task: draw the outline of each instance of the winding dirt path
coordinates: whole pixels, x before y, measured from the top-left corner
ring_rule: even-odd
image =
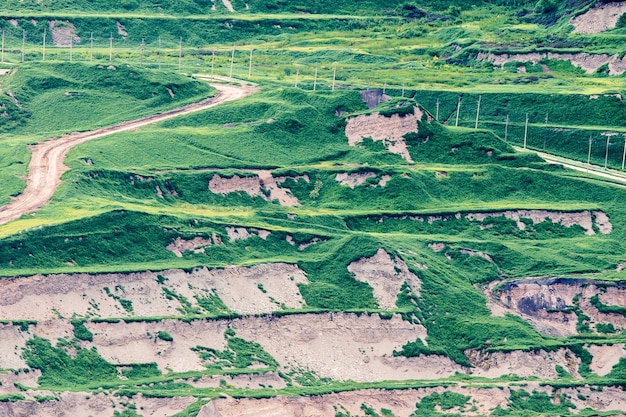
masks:
[[[0,224],[7,223],[40,208],[48,203],[61,182],[61,175],[69,169],[63,162],[69,150],[78,145],[87,141],[153,124],[179,116],[207,109],[229,101],[237,100],[258,91],[255,87],[242,87],[219,84],[212,85],[219,91],[217,96],[195,103],[161,113],[99,129],[93,131],[76,133],[37,144],[31,148],[32,154],[28,169],[27,184],[22,194],[10,203],[0,208]]]

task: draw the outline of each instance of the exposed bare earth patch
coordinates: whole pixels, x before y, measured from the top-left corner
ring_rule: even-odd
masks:
[[[147,272],[143,273],[89,275],[85,274],[67,275],[36,276],[25,278],[0,280],[0,317],[7,320],[32,320],[43,321],[72,316],[109,318],[133,316],[162,316],[181,315],[178,311],[182,306],[176,299],[168,299],[164,291],[169,290],[186,298],[194,307],[198,307],[196,297],[207,297],[215,293],[233,311],[243,314],[264,313],[279,310],[284,306],[291,308],[300,308],[304,302],[296,284],[307,282],[304,272],[294,265],[277,263],[259,265],[252,267],[236,267],[209,270],[205,268],[197,269],[190,273],[175,270],[158,273]],[[107,290],[113,295],[131,303],[133,312],[126,311],[117,299],[107,294]]]
[[[288,179],[292,179],[295,181],[303,180],[307,182],[311,181],[307,175],[295,177],[273,177],[270,171],[262,170],[252,170],[257,175],[247,176],[243,176],[235,175],[229,178],[215,174],[209,182],[209,190],[215,193],[224,195],[236,192],[244,192],[253,197],[260,197],[268,201],[278,200],[281,205],[286,206],[296,206],[300,205],[299,201],[291,194],[289,189],[279,186]]]
[[[573,33],[578,33],[589,34],[598,33],[615,28],[619,19],[626,11],[626,3],[622,1],[618,2],[603,3],[599,2],[585,13],[575,17],[570,22],[574,27]]]
[[[514,374],[524,378],[536,376],[542,379],[556,379],[558,375],[555,369],[555,365],[560,365],[574,377],[579,378],[580,376],[577,371],[580,364],[580,359],[567,349],[560,349],[555,352],[538,351],[528,352],[521,351],[503,352],[491,352],[473,351],[469,350],[465,352],[468,359],[475,368],[471,369],[468,373],[478,376],[492,378],[496,378],[505,375]]]
[[[386,219],[401,220],[409,220],[423,222],[430,224],[437,222],[464,219],[474,222],[480,223],[481,229],[493,227],[493,225],[489,223],[489,219],[501,217],[514,220],[519,230],[525,230],[527,226],[523,220],[529,220],[535,225],[547,221],[567,227],[580,226],[586,235],[594,235],[596,226],[600,234],[609,234],[612,230],[612,225],[607,215],[601,211],[589,211],[565,212],[545,210],[510,210],[506,211],[465,213],[425,215],[382,216],[378,221],[383,223]],[[439,250],[443,250],[442,246]]]
[[[544,59],[551,59],[555,60],[568,61],[573,65],[582,69],[588,73],[592,73],[596,71],[603,65],[608,64],[609,72],[610,75],[620,75],[626,71],[626,57],[622,57],[618,54],[611,55],[605,54],[575,53],[553,53],[549,52],[535,53],[509,54],[496,54],[479,52],[476,60],[490,62],[495,66],[502,67],[507,63],[512,62],[531,62],[535,64]]]
[[[345,131],[350,146],[354,146],[367,138],[371,138],[374,141],[382,141],[386,148],[391,152],[399,155],[409,162],[413,162],[407,148],[404,136],[408,133],[416,133],[418,129],[417,123],[422,117],[423,113],[418,107],[414,107],[414,114],[408,114],[402,117],[397,114],[387,117],[383,116],[376,112],[371,114],[354,117],[348,119]]]
[[[84,392],[65,392],[60,394],[52,395],[56,399],[44,401],[38,401],[33,398],[29,401],[7,402],[0,403],[0,415],[11,416],[45,417],[58,416],[76,416],[111,417],[115,410],[119,412],[125,408],[120,402],[128,402],[135,405],[136,409],[141,411],[141,415],[147,417],[166,417],[180,412],[196,400],[191,397],[161,398],[146,398],[139,395],[125,401],[112,395],[108,395],[101,393],[96,394]],[[32,392],[26,392],[27,396],[33,396]],[[33,395],[43,395],[39,391]]]
[[[312,315],[294,315],[277,318],[270,321],[263,319],[254,319],[232,322],[238,336],[257,342],[280,363],[284,369],[302,369],[312,371],[319,377],[328,377],[336,380],[371,381],[410,379],[435,379],[449,376],[462,369],[448,358],[440,356],[422,356],[413,358],[397,357],[392,356],[393,351],[409,341],[426,338],[426,331],[424,327],[404,321],[397,314],[387,321],[375,315],[369,316],[344,313],[328,313]]]
[[[522,388],[471,388],[451,386],[447,388],[427,388],[404,390],[363,390],[329,394],[312,397],[277,397],[269,399],[245,399],[223,398],[215,399],[205,406],[197,417],[333,417],[338,410],[353,415],[364,415],[360,405],[365,404],[378,412],[382,409],[390,410],[397,417],[408,417],[416,411],[415,404],[433,393],[453,392],[470,397],[466,410],[453,410],[455,414],[465,416],[490,415],[496,407],[508,409],[508,400],[512,391],[523,390],[530,393],[534,391],[554,396],[566,395],[567,399],[575,404],[577,410],[588,408],[603,412],[615,411],[626,412],[626,392],[617,387],[605,387],[601,390],[592,390],[588,387],[555,389],[553,393],[552,387],[543,387],[538,384],[530,384]]]
[[[74,25],[67,21],[55,21],[53,20],[49,22],[49,26],[51,33],[54,46],[70,46],[71,44],[75,44],[80,43],[81,39],[76,35],[77,31]]]
[[[599,312],[591,301],[594,296],[598,296],[599,301],[607,305],[626,306],[626,288],[623,284],[604,282],[599,286],[593,281],[578,279],[555,278],[557,279],[532,279],[512,281],[504,284],[495,291],[493,289],[497,283],[492,283],[486,294],[491,297],[491,306],[496,307],[493,314],[500,314],[502,308],[525,319],[539,331],[552,336],[568,336],[578,334],[576,327],[577,321],[577,315],[571,311],[571,307],[578,305],[584,315],[588,316],[590,328],[594,329],[596,323],[611,324],[618,330],[626,329],[626,317],[620,314]]]
[[[357,280],[368,283],[373,289],[374,296],[378,302],[379,308],[384,309],[392,309],[396,308],[396,300],[402,286],[406,281],[414,292],[418,296],[421,283],[418,277],[409,271],[407,265],[396,255],[393,260],[385,250],[381,248],[375,255],[369,258],[361,258],[360,260],[352,262],[348,267],[349,271],[354,274]]]
[[[613,345],[591,345],[586,347],[593,357],[590,367],[591,371],[600,376],[604,376],[611,372],[612,369],[621,359],[626,357],[626,350],[623,344],[617,344]]]
[[[340,173],[336,174],[335,179],[338,182],[343,185],[349,186],[352,190],[353,189],[358,186],[361,186],[367,182],[371,178],[376,178],[377,174],[373,172],[355,172],[353,173]],[[376,187],[377,186],[381,187],[385,187],[387,183],[391,178],[391,175],[383,174],[380,178],[377,184],[371,184],[370,186]]]
[[[183,252],[188,251],[193,251],[196,253],[200,252],[204,252],[203,246],[220,245],[222,242],[221,238],[214,233],[211,238],[206,238],[198,237],[188,240],[183,239],[179,237],[175,239],[175,241],[168,245],[166,248],[171,251],[179,257],[183,257]]]
[[[86,348],[96,347],[100,355],[108,361],[114,364],[143,363],[156,362],[159,368],[164,371],[169,368],[176,372],[205,369],[202,361],[198,355],[191,351],[192,347],[203,346],[220,350],[224,349],[226,345],[224,334],[228,327],[228,322],[222,321],[195,320],[189,323],[175,320],[164,320],[159,322],[107,323],[87,323],[87,327],[93,334],[93,342],[80,342]],[[158,331],[165,331],[173,337],[173,341],[164,341],[157,337]]]

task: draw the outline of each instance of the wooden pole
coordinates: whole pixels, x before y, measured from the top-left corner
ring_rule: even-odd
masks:
[[[214,77],[214,73],[215,55],[215,51],[213,48],[212,52],[212,56],[211,71],[211,77],[209,78],[213,79]]]
[[[527,139],[528,125],[529,117],[527,112],[526,114],[526,118],[525,127],[523,144],[523,148],[526,149],[527,147]]]
[[[112,59],[112,55],[113,43],[113,39],[112,32],[111,32],[109,40],[110,40],[109,56],[109,60],[111,63]]]
[[[336,66],[334,66],[333,69],[333,76],[332,89],[330,90],[334,91],[335,89],[336,73]]]
[[[314,83],[313,87],[313,91],[316,91],[317,78],[318,74],[318,65],[316,65],[315,68]]]
[[[142,38],[142,42],[140,46],[140,52],[141,50],[140,59],[140,66],[143,66],[144,55],[145,47],[145,38]]]
[[[591,135],[589,135],[589,152],[587,152],[587,170],[589,170],[589,166],[591,165],[591,144],[593,143],[593,139],[591,139]]]
[[[159,35],[158,39],[157,54],[158,68],[160,71],[161,67],[161,38]]]
[[[93,36],[93,32],[91,32],[90,41],[90,62],[94,61],[93,60],[93,43],[94,39]]]
[[[46,30],[44,27],[43,42],[42,59],[44,61],[45,61],[46,55]]]
[[[436,106],[436,121],[439,121],[439,113],[440,101],[441,100],[437,99]]]
[[[480,109],[482,96],[479,96],[478,102],[477,104],[477,108],[475,126],[475,130],[478,129],[479,119]]]
[[[2,50],[1,55],[0,62],[5,62],[4,59],[5,41],[5,33],[3,29],[2,34],[2,47],[1,45]]]
[[[70,63],[74,62],[73,61],[73,36],[70,35]]]
[[[507,142],[508,136],[509,117],[509,115],[508,114],[507,114],[505,122],[505,133],[504,138],[505,142]]]
[[[610,142],[610,135],[607,135],[606,148],[605,155],[605,159],[604,168],[606,169],[608,165],[608,154]]]
[[[25,47],[26,33],[23,29],[22,45],[21,58],[21,62],[24,63],[25,57]]]
[[[402,86],[402,98],[406,97],[405,96],[405,83],[403,83]]]
[[[180,72],[182,68],[182,37],[180,37],[179,40],[179,54],[178,71]]]
[[[621,169],[624,170],[626,158],[626,137],[625,135],[624,142],[624,147],[622,161],[622,165]]]
[[[549,114],[547,112],[546,114],[545,123],[544,127],[543,142],[543,150],[547,149],[546,148],[547,130],[548,122],[549,118]]]
[[[252,65],[252,60],[253,48],[251,48],[250,51],[249,62],[249,66],[248,79],[251,79]]]
[[[295,84],[294,87],[297,88],[298,86],[299,70],[299,68],[297,68],[295,80]]]
[[[234,61],[235,51],[235,46],[233,46],[231,58],[230,69],[229,73],[229,77],[232,78],[233,70]]]
[[[456,127],[458,127],[459,117],[461,101],[461,96],[459,96],[457,107],[456,117],[455,126]]]

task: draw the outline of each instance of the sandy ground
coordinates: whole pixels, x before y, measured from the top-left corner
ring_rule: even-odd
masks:
[[[614,2],[603,4],[598,2],[595,6],[583,14],[573,18],[570,22],[574,27],[573,33],[578,33],[589,34],[598,33],[615,28],[620,16],[626,12],[626,3],[622,1],[620,2]]]
[[[604,289],[585,281],[569,281],[528,279],[515,281],[495,294],[488,288],[485,293],[490,299],[489,307],[494,315],[501,315],[505,312],[518,315],[527,321],[540,332],[548,335],[557,337],[570,336],[578,334],[576,327],[577,318],[575,313],[560,311],[574,305],[574,297],[579,296],[578,304],[583,313],[589,317],[590,328],[594,329],[596,323],[613,324],[617,330],[626,329],[626,317],[618,314],[611,314],[601,313],[591,304],[590,299],[598,294],[600,301],[608,305],[626,306],[626,288],[622,286],[609,287]],[[498,284],[493,282],[490,287]]]
[[[94,335],[93,342],[80,342],[86,348],[96,347],[101,356],[111,363],[120,364],[156,362],[163,373],[168,369],[178,372],[204,369],[203,363],[198,355],[189,349],[200,346],[223,350],[226,345],[224,334],[228,327],[228,321],[219,321],[197,320],[189,323],[173,320],[164,320],[159,322],[107,323],[91,323],[85,324]],[[156,336],[159,331],[167,331],[173,338],[172,342],[160,340]]]
[[[412,133],[417,132],[417,121],[421,119],[422,113],[420,109],[415,107],[414,114],[409,114],[401,117],[397,114],[387,117],[383,116],[376,112],[371,114],[354,117],[348,119],[345,131],[350,146],[354,146],[367,138],[371,138],[374,141],[382,141],[386,148],[391,152],[400,155],[409,162],[413,162],[411,158],[403,136],[408,133]]]
[[[112,417],[115,411],[121,412],[125,409],[121,402],[127,402],[135,405],[138,412],[145,417],[167,417],[180,412],[196,400],[190,397],[164,398],[148,398],[137,396],[130,399],[120,398],[99,393],[95,394],[83,392],[65,392],[55,395],[56,399],[49,401],[34,401],[4,402],[0,403],[0,415],[8,417],[84,417],[88,416],[95,417]],[[40,395],[43,393],[34,393]]]
[[[447,412],[465,416],[488,415],[498,406],[506,410],[511,391],[521,389],[527,392],[537,391],[551,395],[566,395],[569,401],[573,402],[579,411],[589,407],[603,412],[616,411],[621,414],[626,411],[626,392],[619,388],[605,387],[600,391],[593,391],[588,387],[558,389],[553,393],[551,387],[542,387],[537,384],[529,384],[521,388],[469,388],[463,387],[429,388],[402,390],[363,390],[330,394],[312,397],[279,397],[268,399],[245,399],[223,398],[215,399],[201,410],[197,417],[334,417],[338,410],[362,417],[363,412],[360,408],[363,403],[379,412],[384,408],[389,410],[399,417],[409,417],[416,409],[415,404],[428,395],[449,391],[470,397],[464,410],[452,409]],[[470,411],[472,406],[476,406],[476,410]]]
[[[280,205],[289,207],[300,205],[298,199],[292,195],[289,188],[280,186],[288,179],[298,181],[303,180],[308,183],[310,180],[308,175],[293,177],[273,177],[271,171],[267,170],[249,170],[257,175],[241,177],[237,174],[229,178],[215,174],[209,182],[209,190],[214,193],[224,195],[236,192],[244,192],[253,197],[260,197],[268,201],[272,201],[277,200]]]
[[[407,282],[410,286],[415,294],[419,296],[419,290],[422,283],[417,276],[410,272],[406,264],[397,255],[394,260],[382,247],[375,255],[369,258],[363,258],[350,264],[347,269],[355,275],[356,280],[368,283],[373,289],[374,296],[378,302],[379,308],[386,309],[395,309],[397,297],[403,284]]]
[[[107,274],[93,275],[83,274],[39,276],[0,280],[0,317],[7,320],[20,320],[29,319],[43,322],[57,319],[61,317],[69,318],[73,316],[110,318],[132,316],[157,316],[182,315],[178,310],[182,305],[175,299],[168,299],[164,291],[166,289],[186,298],[193,306],[197,307],[195,296],[204,297],[213,294],[217,294],[229,309],[240,314],[257,314],[280,310],[283,305],[288,308],[301,308],[304,302],[297,285],[308,282],[303,271],[293,264],[276,263],[258,265],[251,267],[232,267],[221,269],[200,268],[188,273],[178,270],[165,271],[158,273]],[[107,294],[105,288],[112,294],[132,303],[133,313],[125,311],[119,302]],[[157,282],[159,274],[167,279],[162,285]],[[34,310],[33,305],[39,306]]]
[[[382,216],[378,221],[383,223],[386,219],[403,220],[409,220],[423,222],[427,222],[430,224],[437,222],[464,218],[468,220],[487,224],[479,226],[482,228],[489,227],[488,219],[498,217],[504,217],[515,221],[519,230],[525,230],[526,226],[522,219],[532,220],[533,224],[537,224],[547,221],[567,227],[577,225],[583,228],[586,235],[595,235],[594,225],[597,227],[601,234],[608,234],[612,232],[612,225],[608,216],[603,211],[589,211],[589,210],[570,212],[566,212],[546,210],[508,210],[506,211],[459,213],[441,215],[391,216]],[[442,246],[437,250],[433,247],[431,248],[436,251],[440,251],[445,248]],[[473,253],[476,255],[483,256],[488,254]]]
[[[590,368],[593,372],[600,376],[604,376],[611,372],[612,368],[621,360],[619,359],[626,357],[626,350],[623,344],[617,344],[615,345],[591,345],[586,347],[593,357]]]
[[[214,84],[219,93],[216,97],[151,116],[88,132],[75,133],[37,144],[31,148],[32,152],[25,189],[17,198],[7,205],[0,207],[0,224],[6,223],[38,209],[47,204],[61,181],[61,175],[69,169],[62,163],[70,149],[84,142],[121,132],[135,129],[186,114],[204,110],[218,105],[228,101],[239,99],[253,93],[256,89],[249,87],[239,87],[230,85]]]
[[[530,62],[536,64],[543,59],[548,59],[568,61],[573,65],[582,69],[586,72],[590,74],[594,72],[603,65],[608,64],[610,75],[620,75],[626,71],[626,58],[617,54],[612,55],[604,54],[574,53],[532,53],[510,54],[497,54],[480,52],[477,56],[477,60],[491,62],[494,66],[501,67],[510,62]]]
[[[71,44],[75,45],[81,41],[81,38],[76,35],[77,32],[75,26],[68,21],[55,21],[53,20],[49,22],[49,27],[52,37],[53,45],[58,46],[69,47]]]

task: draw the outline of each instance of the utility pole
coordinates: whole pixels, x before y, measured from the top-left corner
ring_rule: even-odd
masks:
[[[548,122],[549,118],[548,120],[549,115],[550,114],[546,113],[545,123],[544,127],[543,142],[543,149],[545,152],[546,146],[547,130]]]
[[[182,37],[180,37],[179,40],[179,55],[178,70],[180,73],[182,66]]]
[[[42,60],[45,61],[46,53],[46,30],[44,27],[43,40],[43,45],[42,56]]]
[[[248,77],[249,81],[251,79],[252,65],[252,59],[253,49],[251,46],[250,50],[249,65]]]
[[[109,40],[110,40],[109,56],[109,60],[111,63],[112,59],[112,55],[113,43],[113,39],[112,32],[111,32]]]
[[[0,62],[4,62],[4,58],[5,40],[5,33],[3,29],[2,34],[2,40],[1,51],[1,55]]]
[[[315,68],[314,83],[313,87],[313,91],[316,91],[317,78],[318,74],[318,65],[316,65]]]
[[[296,72],[295,83],[294,87],[297,88],[298,86],[299,71],[299,67],[298,67]]]
[[[386,92],[387,83],[385,80],[383,88],[383,94],[387,93]]]
[[[527,139],[528,125],[529,117],[527,112],[526,114],[526,118],[525,127],[523,144],[523,148],[526,149],[527,147]]]
[[[611,135],[609,134],[607,134],[606,148],[605,155],[605,159],[604,168],[606,169],[608,165],[608,154],[610,142],[610,139]]]
[[[475,126],[475,130],[479,129],[478,128],[479,120],[480,109],[482,96],[480,95],[478,100],[477,107],[476,117]]]
[[[70,35],[70,63],[74,62],[73,61],[73,37],[74,36]]]
[[[439,121],[439,113],[440,101],[441,100],[437,99],[436,106],[436,121]]]
[[[229,78],[232,78],[233,70],[234,61],[235,51],[235,45],[233,45],[233,47],[231,57],[230,69],[229,74]]]
[[[591,144],[593,143],[593,139],[591,139],[591,135],[589,135],[589,152],[587,152],[587,171],[589,171],[589,167],[591,164]]]
[[[405,96],[405,84],[403,81],[402,88],[402,98],[406,97]]]
[[[507,114],[505,122],[505,129],[504,138],[505,142],[507,142],[508,136],[509,117],[509,115],[508,114]]]
[[[624,135],[624,147],[622,161],[622,165],[621,169],[624,170],[626,159],[626,135]]]
[[[159,35],[158,40],[157,53],[158,69],[161,70],[161,38]]]
[[[215,55],[215,49],[213,49],[212,52],[211,70],[211,75],[210,77],[212,81],[214,77],[214,73]]]
[[[21,58],[21,62],[24,63],[25,57],[25,47],[26,33],[24,29],[23,32],[22,43]]]
[[[457,106],[456,117],[455,126],[456,127],[458,127],[459,117],[461,102],[461,97],[460,95],[458,101]]]
[[[333,77],[332,86],[331,90],[334,91],[335,89],[336,73],[336,66],[334,66],[333,69]]]
[[[143,66],[144,53],[145,49],[145,38],[142,38],[142,42],[140,46],[141,53],[140,56],[140,66]]]
[[[90,62],[94,61],[93,60],[93,40],[94,42],[93,32],[91,32],[90,39]]]

